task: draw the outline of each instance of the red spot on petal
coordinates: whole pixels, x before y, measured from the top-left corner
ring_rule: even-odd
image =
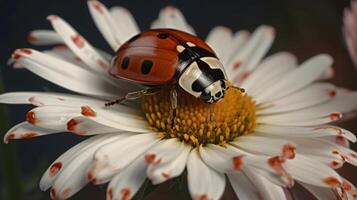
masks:
[[[241,62],[240,61],[236,61],[233,66],[234,69],[238,69],[241,65]]]
[[[56,199],[56,191],[54,187],[52,187],[50,191],[50,195],[52,199]]]
[[[248,71],[244,71],[241,73],[237,76],[236,75],[235,81],[240,82],[246,79],[250,74],[250,72]]]
[[[14,133],[10,133],[12,134],[7,135],[5,140],[7,141],[11,139],[15,139],[16,138],[16,134]]]
[[[21,57],[21,55],[16,53],[14,53],[13,55],[12,53],[12,58],[16,60],[20,59]]]
[[[333,149],[332,154],[338,154],[340,153],[336,150],[334,150]]]
[[[32,54],[32,51],[29,49],[23,48],[19,50],[22,51],[20,52],[27,54]]]
[[[284,145],[282,152],[284,158],[290,159],[294,159],[296,154],[296,147],[294,145],[290,144],[285,144],[287,145]]]
[[[55,176],[62,167],[62,163],[58,161],[58,162],[53,163],[50,168],[49,171],[49,176],[51,177]]]
[[[329,177],[328,177],[324,179],[323,178],[323,182],[331,187],[339,187],[341,186],[341,182],[336,178],[331,176]]]
[[[278,156],[274,157],[273,157],[269,159],[268,160],[269,167],[270,165],[277,173],[281,175],[285,174],[285,170],[282,165],[285,161],[285,160]]]
[[[58,17],[54,15],[51,15],[47,17],[47,20],[52,21],[58,19]]]
[[[332,161],[329,165],[331,168],[336,169],[341,167],[342,165],[343,164],[337,161]]]
[[[36,122],[36,116],[34,112],[31,111],[27,113],[26,116],[26,121],[30,123],[31,124],[35,124]]]
[[[81,35],[77,34],[75,36],[71,36],[71,38],[75,45],[79,48],[83,48],[85,44],[83,39]]]
[[[332,90],[330,91],[329,92],[329,96],[331,97],[335,97],[337,93],[336,90]]]
[[[87,106],[82,106],[81,109],[81,114],[85,116],[91,117],[95,117],[96,115],[96,113],[91,107]]]
[[[103,13],[103,9],[101,3],[97,2],[99,1],[94,0],[92,1],[91,2],[97,12],[98,11],[99,13]]]
[[[342,118],[342,114],[340,113],[331,113],[329,116],[331,120],[335,121],[341,119]]]
[[[109,67],[109,65],[102,60],[100,59],[97,60],[98,65],[99,65],[104,69],[108,69]]]
[[[242,170],[243,160],[243,155],[239,155],[241,156],[236,156],[232,158],[233,164],[233,168],[238,171],[241,171]]]
[[[203,195],[201,195],[196,198],[198,200],[209,200],[209,197],[205,194]]]
[[[151,164],[159,164],[161,161],[161,159],[157,160],[156,157],[156,155],[154,154],[146,154],[144,160],[145,158],[146,163]]]
[[[94,184],[97,182],[97,181],[92,171],[89,171],[87,175],[87,179]]]
[[[166,180],[170,179],[170,174],[163,172],[162,171],[162,175]]]
[[[20,136],[22,140],[23,139],[27,139],[32,138],[38,136],[38,133],[34,132],[30,132],[23,134]]]
[[[345,140],[347,139],[342,136],[336,136],[335,141],[337,142],[335,143],[343,146],[347,146],[348,144],[347,140]]]
[[[355,153],[350,153],[350,156],[354,158],[357,158],[357,154]]]
[[[61,101],[65,101],[65,99],[61,98],[56,98]]]
[[[74,59],[79,62],[83,61],[79,58],[81,57],[75,56]]]
[[[33,42],[37,40],[38,39],[34,37],[32,33],[33,32],[30,32],[27,37],[28,42]]]
[[[71,190],[70,188],[66,188],[66,190],[65,188],[61,194],[62,198],[68,198],[70,196]]]
[[[107,190],[107,194],[110,200],[113,199],[113,192],[112,188],[110,188]]]
[[[72,133],[79,135],[84,135],[87,133],[83,132],[79,132],[78,130],[75,130],[78,128],[76,128],[79,123],[80,123],[82,122],[74,119],[72,119],[68,121],[67,124],[67,130],[71,132]]]
[[[352,183],[347,182],[349,181],[343,180],[342,183],[342,187],[345,191],[350,192],[353,188],[351,184]]]
[[[129,188],[123,188],[121,191],[121,199],[124,200],[128,200],[130,198],[131,194],[131,192]]]

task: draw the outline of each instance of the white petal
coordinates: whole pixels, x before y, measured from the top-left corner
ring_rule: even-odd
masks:
[[[89,66],[92,71],[106,75],[108,74],[107,70],[108,70],[110,66],[109,62],[98,53],[93,46],[89,43],[66,22],[58,16],[52,16],[54,15],[48,17],[55,31],[61,36],[68,47],[85,63]]]
[[[300,109],[306,108],[320,104],[321,104],[330,100],[336,96],[336,88],[332,84],[324,83],[317,83],[309,86],[291,95],[282,98],[275,101],[265,103],[259,106],[257,114],[274,114],[284,112],[292,111]]]
[[[259,174],[254,173],[250,170],[248,169],[246,170],[245,171],[246,175],[248,176],[251,181],[258,189],[264,199],[269,200],[286,200],[287,198],[281,186],[276,185],[266,179],[266,178]]]
[[[117,87],[111,82],[107,79],[102,76],[95,75],[95,74],[84,69],[78,66],[62,60],[42,53],[31,49],[20,49],[16,50],[13,56],[19,62],[25,66],[26,68],[49,81],[68,89],[79,93],[91,95],[108,97],[115,98],[120,95]]]
[[[36,45],[48,45],[63,44],[64,42],[62,38],[55,32],[51,30],[33,30],[35,31],[31,31],[28,36],[28,40],[31,44]]]
[[[118,6],[115,6],[110,9],[111,14],[114,19],[121,19],[119,20],[115,20],[116,25],[118,26],[118,30],[122,31],[125,36],[123,39],[125,41],[132,37],[140,32],[140,30],[133,16],[132,15],[126,8]]]
[[[180,10],[175,7],[171,6],[167,6],[160,11],[158,19],[152,24],[151,28],[171,28],[194,34],[193,30],[187,23],[183,15]]]
[[[111,179],[115,174],[121,171],[127,167],[130,163],[141,155],[148,149],[158,141],[157,136],[153,133],[146,134],[138,134],[126,137],[112,142],[98,149],[94,156],[94,160],[90,169],[88,172],[88,175],[92,180],[95,184],[99,184],[104,183]]]
[[[40,92],[11,92],[7,93],[4,93],[0,95],[0,103],[11,104],[31,104],[30,99],[32,97],[36,95],[37,96],[43,95],[44,96],[50,96],[55,95],[54,93]]]
[[[187,170],[188,187],[192,198],[196,200],[203,199],[209,199],[216,200],[220,198],[224,191],[225,185],[225,178],[224,174],[219,173],[214,170],[210,168],[202,161],[200,157],[197,149],[193,149],[190,154],[188,159]]]
[[[71,132],[82,136],[87,135],[94,135],[100,134],[117,133],[122,132],[124,131],[106,126],[105,126],[90,119],[83,117],[75,117],[70,120],[70,122],[67,122],[67,130]]]
[[[249,179],[244,173],[229,173],[227,175],[229,179],[233,189],[235,192],[238,198],[244,200],[244,199],[255,200],[259,200],[261,199],[261,195],[259,192]]]
[[[225,67],[227,73],[232,73],[232,70],[235,70],[233,66],[233,68],[228,65],[231,60],[234,59],[235,54],[239,53],[238,52],[243,50],[245,45],[249,40],[250,36],[250,34],[249,32],[245,30],[241,30],[241,31],[236,32],[233,37],[230,44],[227,48],[224,58],[221,60],[223,64]]]
[[[281,156],[287,158],[293,158],[295,155],[295,151],[296,147],[294,143],[291,141],[281,139],[265,137],[259,136],[250,135],[246,136],[242,136],[233,141],[229,143],[233,145],[240,149],[242,149],[251,153],[272,156]]]
[[[170,138],[172,139],[167,139],[161,140],[154,146],[152,148],[145,152],[145,159],[148,164],[155,165],[160,163],[164,163],[172,161],[172,159],[178,156],[185,148],[185,144],[177,139],[175,138]]]
[[[78,154],[87,149],[93,144],[106,138],[116,137],[122,137],[122,135],[117,135],[119,136],[113,135],[101,135],[99,136],[95,136],[85,140],[74,146],[68,150],[55,160],[49,167],[43,175],[40,182],[40,189],[44,191],[50,188],[57,177],[59,173],[60,174],[64,167],[74,159],[72,158],[76,158]]]
[[[131,164],[127,167],[121,172],[112,179],[107,188],[107,200],[120,199],[131,199],[136,193],[144,182],[146,178],[146,171],[147,165],[144,160],[143,157],[139,157]]]
[[[47,129],[35,126],[27,122],[23,122],[16,125],[9,130],[8,131],[5,135],[4,138],[4,143],[9,143],[7,142],[11,139],[25,139],[51,134],[57,133],[60,131],[55,130]]]
[[[227,52],[229,47],[230,47],[232,40],[232,32],[229,28],[221,26],[217,26],[210,31],[206,39],[206,43],[215,51],[217,55],[220,60],[225,60],[226,58],[224,57],[228,56]]]
[[[84,62],[69,49],[68,50],[67,46],[62,46],[64,47],[56,47],[50,50],[41,51],[46,54],[63,60],[71,63],[75,65],[81,66],[82,68],[87,69],[88,67]]]
[[[311,108],[292,112],[288,113],[274,115],[270,115],[262,116],[258,117],[256,122],[259,124],[282,125],[283,126],[310,126],[326,124],[332,122],[340,120],[343,116],[342,113],[335,110],[334,112],[324,109],[319,109],[318,106]]]
[[[117,24],[109,11],[101,2],[92,0],[87,2],[90,12],[95,23],[102,34],[114,51],[117,51],[121,44],[127,40],[127,38],[123,33],[123,31],[118,30]],[[126,19],[118,18],[117,17],[117,21],[121,21]]]
[[[269,56],[262,61],[257,68],[248,78],[244,80],[241,86],[243,88],[253,97],[270,87],[273,84],[280,79],[277,77],[282,77],[289,72],[293,71],[297,64],[297,60],[295,56],[287,52],[280,52]]]
[[[279,81],[263,92],[255,98],[257,103],[258,104],[263,103],[269,101],[275,100],[290,94],[303,88],[315,81],[327,70],[330,69],[331,65],[333,61],[331,57],[327,55],[323,54],[322,55],[318,55],[304,62],[301,66],[291,73],[286,76],[281,78]]]
[[[66,131],[67,129],[67,122],[72,118],[76,116],[80,116],[80,110],[77,108],[69,107],[47,106],[40,106],[42,107],[37,107],[28,112],[26,116],[27,121],[32,124],[40,127],[43,128],[61,131]]]
[[[176,149],[176,152],[172,152],[168,155],[162,158],[159,158],[161,162],[155,163],[151,163],[148,168],[147,173],[148,178],[152,181],[153,184],[159,184],[176,177],[182,174],[186,166],[187,159],[192,147],[188,145],[182,144],[182,147]],[[153,155],[149,153],[145,156],[150,155],[148,156]],[[169,151],[169,148],[165,150]]]
[[[56,178],[51,189],[51,194],[53,199],[66,199],[70,197],[76,193],[86,185],[89,181],[87,177],[87,171],[92,161],[93,157],[95,151],[102,146],[107,144],[119,138],[126,137],[124,136],[112,135],[108,137],[103,137],[99,139],[93,141],[87,148],[82,148],[74,158],[65,166],[63,168]]]
[[[261,124],[256,126],[254,131],[259,135],[264,136],[269,136],[269,137],[273,135],[280,137],[286,138],[293,137],[301,137],[305,138],[314,137],[339,136],[346,138],[352,142],[356,142],[356,137],[354,134],[347,130],[336,126],[329,125],[325,125],[313,127],[303,127],[285,126],[271,125],[265,124]]]
[[[230,68],[235,67],[233,66],[240,62],[240,66],[234,71],[232,71],[232,74],[228,74],[229,78],[236,83],[240,83],[251,74],[253,70],[268,51],[272,43],[275,36],[274,29],[268,26],[259,26],[254,32],[250,39],[244,47],[244,49],[236,54],[229,64]]]
[[[307,156],[297,154],[295,158],[287,161],[285,165],[285,169],[296,179],[302,182],[322,187],[339,187],[339,185],[333,185],[336,184],[342,184],[342,181],[340,177],[334,170],[318,161],[311,159]],[[337,182],[332,181],[330,180],[334,180]]]

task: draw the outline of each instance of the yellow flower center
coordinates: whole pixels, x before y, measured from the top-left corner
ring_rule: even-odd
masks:
[[[151,128],[158,133],[163,138],[177,138],[186,142],[194,146],[209,144],[209,143],[223,145],[228,142],[239,136],[249,134],[254,129],[256,120],[255,113],[256,108],[255,103],[250,96],[235,89],[229,89],[226,93],[224,98],[216,103],[210,104],[194,97],[181,89],[177,89],[177,101],[176,116],[175,118],[170,97],[170,90],[165,89],[152,95],[148,95],[142,98],[142,109]]]

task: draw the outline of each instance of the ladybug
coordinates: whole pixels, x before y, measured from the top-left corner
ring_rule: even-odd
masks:
[[[116,77],[138,83],[143,85],[155,87],[156,86],[178,85],[184,90],[195,97],[199,98],[208,103],[213,103],[218,101],[223,98],[228,85],[227,76],[223,66],[212,49],[202,40],[188,33],[172,29],[152,29],[140,33],[132,37],[119,48],[113,58],[110,74]]]

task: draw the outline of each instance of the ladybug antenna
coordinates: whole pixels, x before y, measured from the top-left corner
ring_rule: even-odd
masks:
[[[226,87],[227,85],[227,90],[232,89],[230,88],[238,90],[242,93],[245,93],[246,92],[244,88],[242,88],[232,85],[234,84],[228,81],[225,81]]]

